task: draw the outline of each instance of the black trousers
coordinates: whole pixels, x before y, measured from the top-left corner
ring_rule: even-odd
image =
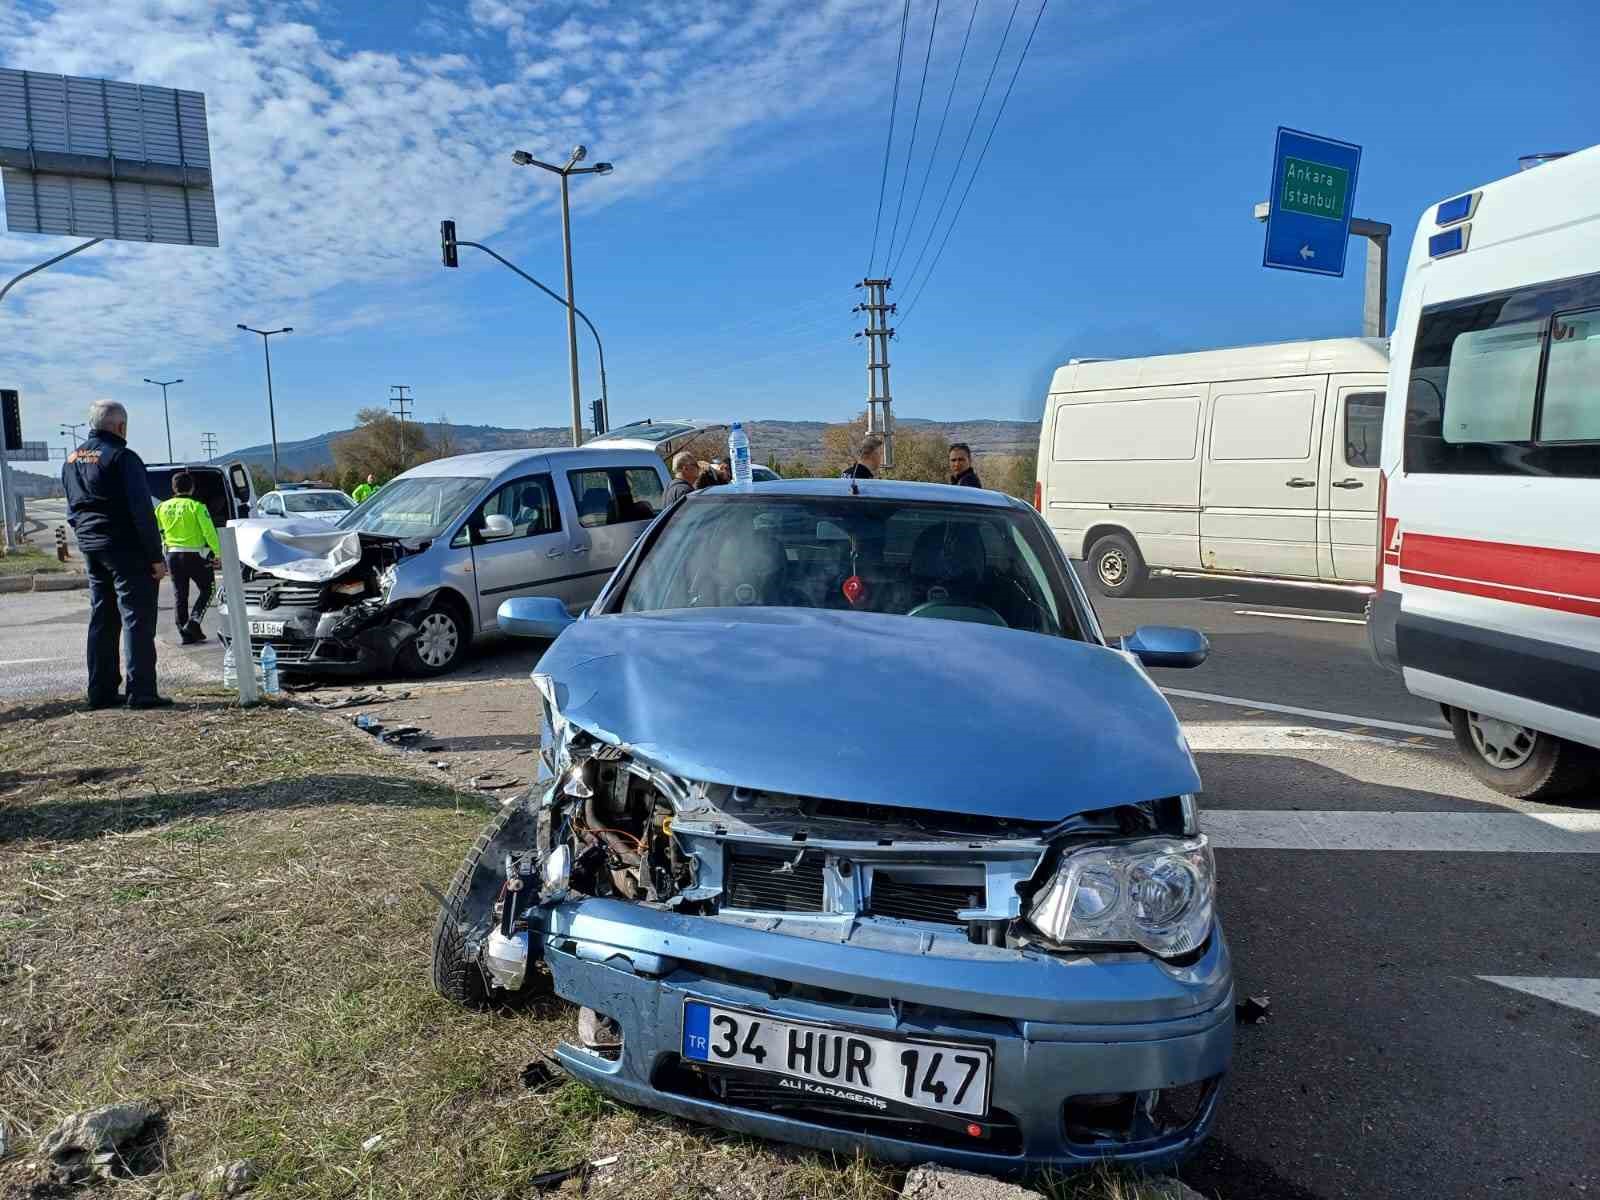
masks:
[[[151,564],[142,553],[113,550],[84,550],[88,570],[91,608],[87,642],[88,697],[91,702],[111,702],[117,700],[124,679],[119,666],[119,640],[126,663],[126,693],[129,698],[147,699],[156,695],[156,640],[158,584],[151,574]]]
[[[176,624],[181,631],[192,620],[197,626],[203,622],[213,595],[214,585],[214,572],[203,554],[182,552],[168,554],[167,560],[175,597]],[[189,591],[191,583],[198,589],[192,611],[189,605]]]

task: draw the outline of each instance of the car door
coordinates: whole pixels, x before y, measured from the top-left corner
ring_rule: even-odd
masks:
[[[1325,375],[1212,384],[1201,492],[1200,536],[1202,563],[1208,569],[1252,574],[1318,578],[1317,504],[1322,457],[1322,408],[1328,383]]]
[[[1335,376],[1330,379],[1324,437],[1323,511],[1321,568],[1325,579],[1342,582],[1370,583],[1374,580],[1379,462],[1385,403],[1385,380],[1375,376]]]
[[[564,526],[550,473],[538,473],[519,477],[494,490],[466,521],[451,546],[470,546],[476,583],[479,624],[485,631],[496,629],[498,608],[505,599],[521,596],[555,596],[573,606],[571,536]],[[512,531],[504,537],[485,537],[485,521],[491,515],[507,518]]]
[[[649,465],[587,467],[566,472],[579,528],[574,535],[574,542],[585,539],[587,575],[582,581],[583,604],[591,601],[634,542],[660,509],[664,489],[660,471]]]

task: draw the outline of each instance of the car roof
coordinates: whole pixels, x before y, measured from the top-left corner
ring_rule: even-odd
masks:
[[[859,497],[943,503],[992,508],[1032,508],[1011,496],[990,490],[951,485],[886,479],[861,479],[856,482],[856,493]],[[690,494],[686,499],[688,503],[732,495],[757,495],[763,498],[780,495],[836,497],[852,495],[851,480],[843,478],[795,478],[763,482],[760,487],[726,484]]]
[[[576,448],[559,446],[485,451],[436,459],[411,468],[396,478],[447,477],[463,477],[493,480],[513,471],[543,466],[549,469],[613,464],[620,465],[661,465],[660,457],[651,451],[601,445],[586,446]]]

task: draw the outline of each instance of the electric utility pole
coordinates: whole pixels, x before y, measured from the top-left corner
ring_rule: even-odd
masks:
[[[881,434],[884,438],[884,466],[893,467],[893,423],[889,377],[889,343],[896,331],[887,325],[887,317],[897,310],[897,306],[887,301],[886,294],[893,282],[888,278],[868,279],[861,282],[856,286],[867,289],[867,299],[851,311],[867,313],[868,326],[854,335],[867,338],[868,364],[867,432]]]
[[[401,469],[404,470],[405,458],[404,437],[406,417],[410,414],[414,401],[407,393],[412,389],[407,385],[391,385],[390,405],[396,412],[399,424],[399,448]]]
[[[214,432],[203,432],[201,438],[204,452],[208,462],[214,459],[217,446],[217,438]]]

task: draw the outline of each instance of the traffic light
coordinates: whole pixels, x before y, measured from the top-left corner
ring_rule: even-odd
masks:
[[[441,220],[441,248],[443,265],[448,268],[458,268],[458,259],[455,222],[451,220]]]
[[[0,419],[3,419],[3,448],[8,451],[20,451],[23,447],[19,392],[11,389],[0,389]]]

